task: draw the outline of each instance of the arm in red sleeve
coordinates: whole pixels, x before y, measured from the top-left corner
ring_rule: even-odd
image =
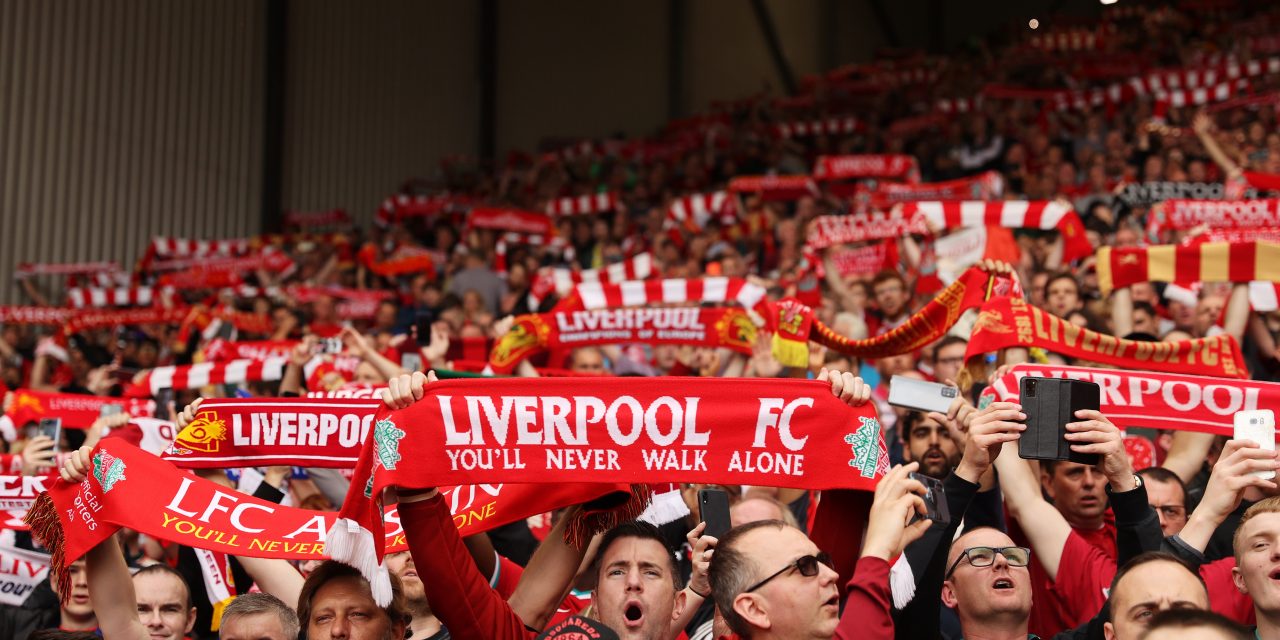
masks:
[[[864,557],[858,561],[854,575],[847,587],[848,596],[844,611],[834,637],[838,640],[864,639],[869,640],[893,640],[894,628],[891,613],[891,605],[889,575],[890,566],[884,559],[873,557]]]
[[[422,578],[426,596],[437,616],[454,638],[486,638],[498,640],[525,640],[536,636],[512,610],[476,567],[455,526],[447,506],[440,495],[426,500],[399,504],[399,512],[415,567]]]
[[[1088,542],[1073,530],[1069,535],[1062,551],[1061,567],[1072,567],[1069,571],[1059,571],[1057,580],[1052,583],[1051,591],[1059,597],[1067,612],[1072,627],[1085,623],[1100,610],[1108,598],[1105,590],[1109,588],[1116,571],[1115,561],[1102,550]]]

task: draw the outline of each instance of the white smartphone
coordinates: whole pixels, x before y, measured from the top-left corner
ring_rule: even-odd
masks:
[[[1241,411],[1234,413],[1234,439],[1247,439],[1258,443],[1265,450],[1274,451],[1276,446],[1274,412],[1269,409]],[[1266,471],[1254,472],[1254,475],[1264,479],[1273,479],[1277,474],[1273,471]]]
[[[946,414],[958,394],[958,389],[940,383],[930,382],[904,376],[895,375],[891,378],[888,401],[890,405],[923,412],[935,412]]]

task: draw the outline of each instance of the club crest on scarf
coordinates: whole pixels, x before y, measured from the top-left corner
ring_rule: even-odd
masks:
[[[880,424],[876,418],[858,417],[861,424],[855,433],[847,434],[843,439],[846,444],[850,445],[853,456],[848,462],[849,466],[856,468],[862,477],[870,478],[880,473],[888,470],[887,458],[881,455],[883,448],[881,444]]]
[[[100,450],[93,458],[93,475],[98,481],[104,494],[110,492],[116,483],[126,479],[125,472],[126,466],[124,461],[114,456],[105,450]]]
[[[376,459],[374,464],[379,464],[388,470],[395,470],[398,462],[402,459],[399,450],[399,442],[407,433],[396,427],[393,421],[384,419],[376,422],[374,428],[374,432]]]
[[[756,341],[757,327],[745,313],[737,312],[727,314],[716,323],[716,328],[724,345],[729,346],[740,346],[748,349]]]
[[[1012,329],[1008,325],[1003,322],[1003,317],[999,312],[990,310],[980,312],[973,326],[972,331],[974,333],[981,331],[990,331],[994,333],[1012,333]]]
[[[201,412],[180,432],[167,453],[171,455],[186,455],[196,451],[208,453],[216,453],[221,447],[221,443],[226,440],[227,432],[225,421],[217,418],[217,414],[213,412]]]

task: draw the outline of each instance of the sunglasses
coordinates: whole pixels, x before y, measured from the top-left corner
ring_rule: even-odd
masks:
[[[966,549],[949,568],[945,575],[944,580],[949,579],[961,562],[967,559],[970,565],[976,567],[984,567],[991,566],[994,562],[997,554],[1004,556],[1008,565],[1016,567],[1024,567],[1028,565],[1031,553],[1031,549],[1024,547],[1008,546],[1006,547],[974,547]]]
[[[773,574],[758,582],[742,593],[749,593],[755,591],[774,579],[794,568],[804,577],[815,577],[818,573],[820,564],[833,569],[830,556],[825,552],[820,552],[815,555],[808,555],[798,558]]]

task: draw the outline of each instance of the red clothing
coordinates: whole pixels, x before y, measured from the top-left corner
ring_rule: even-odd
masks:
[[[524,623],[477,569],[459,535],[448,508],[440,495],[427,500],[399,505],[399,511],[410,551],[424,586],[426,597],[435,613],[452,637],[523,640],[535,638],[537,633],[525,628]]]
[[[1242,593],[1236,588],[1232,578],[1232,569],[1236,566],[1234,558],[1229,557],[1201,565],[1199,572],[1206,585],[1210,601],[1210,607],[1212,611],[1248,626],[1256,625],[1254,604],[1250,596]]]
[[[1243,176],[1248,184],[1255,189],[1266,191],[1275,191],[1280,190],[1280,175],[1276,174],[1260,173],[1256,172],[1244,171]]]
[[[1060,560],[1057,583],[1051,579],[1034,554],[1029,568],[1033,594],[1033,603],[1029,623],[1029,632],[1043,638],[1049,638],[1062,631],[1081,626],[1095,616],[1106,599],[1106,592],[1116,572],[1116,530],[1110,512],[1102,528],[1095,530],[1073,528],[1066,541]],[[1012,529],[1013,539],[1020,544],[1027,544],[1020,530]]]

